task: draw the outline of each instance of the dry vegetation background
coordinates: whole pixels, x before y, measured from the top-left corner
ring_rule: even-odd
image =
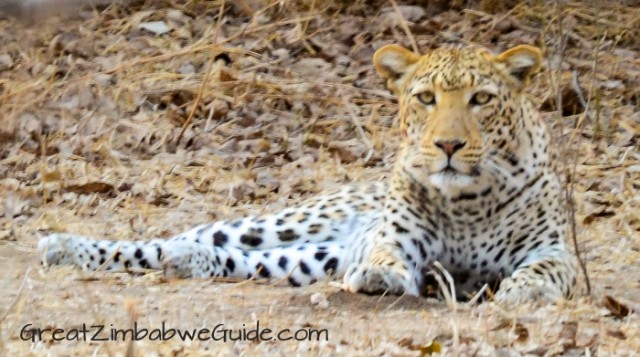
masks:
[[[59,355],[333,355],[427,355],[432,340],[441,345],[443,355],[569,355],[628,356],[640,354],[640,194],[640,59],[640,10],[636,2],[457,1],[401,2],[397,11],[386,1],[267,0],[207,1],[154,1],[148,0],[78,8],[62,17],[50,15],[62,5],[23,8],[11,1],[1,2],[0,27],[0,332],[0,356]],[[520,43],[536,44],[545,50],[545,67],[531,87],[532,98],[542,108],[565,160],[564,175],[574,188],[578,244],[591,278],[592,292],[560,306],[518,306],[507,309],[494,304],[449,306],[436,300],[344,294],[327,283],[296,289],[274,282],[224,283],[198,280],[168,281],[159,275],[91,274],[65,267],[46,270],[39,266],[34,246],[41,235],[62,231],[113,239],[145,239],[170,236],[205,221],[277,209],[344,182],[383,179],[388,174],[398,142],[393,120],[397,105],[372,70],[371,58],[376,48],[391,42],[411,47],[413,40],[423,52],[446,43],[481,44],[497,52]],[[99,323],[126,329],[133,320],[152,329],[164,322],[175,328],[211,327],[220,322],[235,328],[256,323],[269,328],[327,328],[329,342],[116,342],[24,342],[18,338],[22,325],[70,328]]]

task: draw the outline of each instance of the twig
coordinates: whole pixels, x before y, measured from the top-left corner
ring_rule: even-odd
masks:
[[[484,294],[489,288],[489,285],[485,283],[482,287],[466,304],[467,306],[471,306],[475,305]]]
[[[419,54],[419,49],[415,40],[410,30],[407,25],[407,22],[401,12],[395,0],[389,0],[397,15],[400,20],[400,24],[408,38],[411,44],[413,52],[417,54]]]
[[[576,220],[576,210],[573,198],[575,183],[575,176],[577,169],[578,155],[578,151],[580,144],[580,140],[575,140],[576,146],[574,147],[571,168],[565,161],[565,168],[566,176],[569,180],[568,187],[565,187],[565,198],[569,214],[569,222],[572,240],[577,260],[585,280],[587,295],[591,295],[591,286],[586,264],[580,253],[577,237]],[[558,35],[560,38],[558,49],[559,65],[556,76],[557,81],[561,81],[561,65],[564,51],[565,43],[562,24],[562,11],[561,0],[556,0],[556,19],[558,26]],[[556,102],[558,115],[562,118],[562,92],[560,88],[561,83],[556,86]],[[574,134],[571,139],[567,141],[567,146],[574,142],[575,136],[585,120],[579,120],[574,129]],[[595,77],[598,51],[599,46],[595,46],[596,51],[593,70],[592,83]],[[583,119],[587,115],[591,98],[591,91],[587,103],[586,101],[585,110],[581,117]]]
[[[205,87],[208,82],[209,77],[214,63],[225,62],[221,60],[216,61],[216,56],[213,51],[210,54],[210,59],[208,63],[206,72],[195,100],[192,108],[189,115],[185,121],[177,138],[175,144],[177,148],[187,128],[191,123],[197,109],[200,103]],[[221,3],[216,26],[216,33],[214,39],[214,46],[217,42],[217,37],[221,30],[221,26],[222,18],[224,14],[225,6],[225,1],[223,0]]]
[[[374,147],[370,140],[367,137],[365,132],[359,119],[355,114],[353,110],[350,105],[349,100],[343,95],[343,103],[347,110],[354,124],[359,135],[364,143],[368,147],[368,152],[364,160],[367,162],[370,160],[374,152]]]
[[[578,75],[576,70],[575,69],[572,73],[572,79],[571,83],[575,92],[578,96],[580,102],[584,110],[586,111],[588,104],[584,97],[584,94],[579,84],[578,79]]]
[[[23,290],[27,280],[30,272],[31,272],[31,267],[28,267],[25,273],[15,298],[9,305],[7,309],[4,313],[0,318],[0,323],[1,323],[5,320],[9,313],[15,306],[19,300],[22,295]]]
[[[44,179],[46,172],[46,162],[47,142],[48,139],[47,136],[38,131],[37,136],[40,142],[41,155],[40,170],[40,177]],[[42,196],[42,205],[46,204],[48,200],[48,191],[46,187],[46,180],[42,179],[41,178]]]

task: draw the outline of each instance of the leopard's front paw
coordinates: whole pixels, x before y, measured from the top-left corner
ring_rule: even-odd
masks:
[[[162,247],[161,263],[166,277],[174,278],[201,278],[210,277],[215,275],[216,265],[211,250],[204,245],[192,242],[178,241],[167,241]]]
[[[415,296],[419,296],[419,290],[417,281],[407,269],[398,268],[397,265],[381,265],[368,263],[362,264],[353,263],[349,267],[344,277],[344,282],[343,289],[352,293],[360,292],[371,293],[378,293],[387,292],[396,295],[400,295],[404,293]]]
[[[517,304],[529,302],[540,302],[553,303],[563,298],[562,292],[556,287],[541,279],[529,279],[521,278],[517,279],[507,278],[500,283],[500,288],[495,296],[495,300],[502,303],[513,304]]]

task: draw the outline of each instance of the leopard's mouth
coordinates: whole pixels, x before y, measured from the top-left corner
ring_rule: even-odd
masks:
[[[474,185],[476,177],[479,176],[479,170],[475,167],[471,166],[467,172],[466,172],[449,165],[448,165],[441,169],[432,173],[429,177],[431,184],[441,189],[452,188],[462,188]]]
[[[448,165],[443,169],[438,172],[445,175],[456,175],[461,174],[461,172],[450,165]]]
[[[474,177],[479,175],[480,171],[478,167],[474,165],[468,168],[468,170],[460,170],[449,163],[443,168],[433,173],[434,174],[440,174],[446,177],[465,176]]]

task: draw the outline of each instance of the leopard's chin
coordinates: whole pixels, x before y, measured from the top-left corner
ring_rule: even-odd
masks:
[[[429,176],[429,180],[432,185],[441,190],[455,189],[459,189],[471,186],[475,184],[475,176],[462,173],[458,171],[453,169],[447,168],[447,169],[434,173]]]

